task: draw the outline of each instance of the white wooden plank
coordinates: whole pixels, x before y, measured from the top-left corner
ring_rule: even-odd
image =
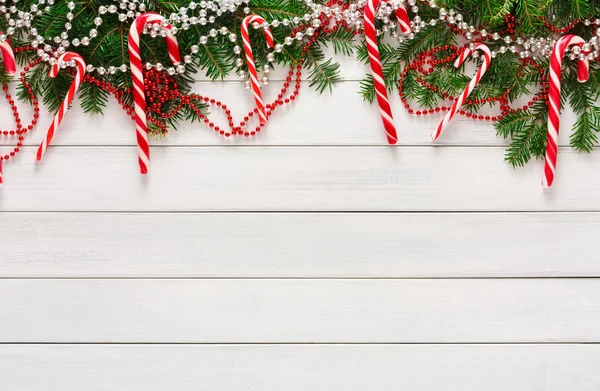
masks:
[[[595,262],[598,247],[592,238],[600,236],[600,213],[584,214],[580,213],[406,214],[348,214],[326,213],[292,214],[150,213],[0,213],[0,277],[214,277],[255,278],[266,277],[345,278],[378,277],[389,278],[416,277],[522,277],[600,276],[600,262]]]
[[[437,148],[333,147],[311,148],[298,147],[212,148],[155,148],[152,153],[152,166],[149,176],[140,176],[135,148],[60,147],[50,150],[42,163],[34,162],[35,148],[26,148],[23,154],[31,160],[6,165],[4,172],[5,185],[0,194],[0,211],[164,211],[391,211],[587,211],[600,209],[600,178],[592,167],[600,162],[600,154],[582,155],[563,149],[559,160],[558,176],[553,189],[547,191],[541,187],[542,163],[538,162],[518,170],[511,169],[503,160],[504,151],[500,148]]]
[[[358,82],[344,82],[336,86],[333,94],[320,95],[305,84],[298,100],[293,104],[278,111],[259,137],[249,139],[243,138],[228,139],[218,136],[204,124],[182,122],[177,130],[172,130],[166,138],[153,141],[153,145],[324,145],[387,145],[377,107],[364,102],[358,93],[360,88]],[[133,123],[116,103],[111,101],[104,116],[92,116],[84,114],[77,103],[72,107],[53,140],[53,145],[135,145],[135,135]],[[440,145],[507,145],[506,141],[496,135],[493,125],[457,117],[447,131],[435,144]],[[397,96],[391,96],[396,122],[399,129],[401,145],[431,145],[430,133],[438,124],[442,117],[417,118],[406,113]],[[239,122],[247,112],[253,108],[254,101],[251,94],[237,83],[218,83],[198,83],[195,89],[199,93],[220,99],[227,103]],[[52,119],[50,114],[42,110],[40,122],[35,130],[25,140],[25,145],[38,145]],[[563,114],[561,138],[561,145],[568,145],[571,126],[576,117],[568,110]],[[225,118],[220,111],[215,111],[211,117],[218,124],[226,125]],[[32,110],[20,103],[24,123],[29,121]],[[8,105],[0,105],[0,116],[11,118],[12,114]],[[266,100],[276,96],[277,91],[274,85],[264,92]],[[0,145],[12,145],[12,140],[0,136]]]
[[[595,342],[600,342],[600,279],[437,280],[157,280],[28,280],[6,279],[0,281],[0,342],[22,342],[171,343],[313,343],[426,343]]]
[[[83,389],[90,391],[124,390],[151,391],[175,390],[180,391],[214,390],[227,391],[250,390],[273,391],[333,391],[337,390],[352,391],[377,390],[446,391],[450,390],[473,391],[568,391],[596,391],[600,386],[600,347],[592,345],[478,345],[430,345],[412,346],[394,345],[364,346],[260,346],[107,346],[103,345],[87,346],[24,346],[13,345],[0,347],[0,388],[7,390],[45,391],[49,390],[78,391]]]

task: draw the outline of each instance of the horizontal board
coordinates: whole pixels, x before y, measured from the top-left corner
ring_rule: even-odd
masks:
[[[32,280],[0,279],[0,343],[88,343],[273,343],[440,343],[581,342],[600,342],[600,279],[438,280],[166,280]]]
[[[0,213],[0,277],[133,277],[278,278],[301,277],[307,278],[418,277],[525,277],[600,276],[600,262],[594,262],[598,248],[591,238],[600,236],[600,213],[492,213],[392,214],[284,213],[199,213]]]
[[[560,153],[558,176],[553,189],[547,191],[541,187],[542,162],[532,163],[523,169],[513,170],[503,160],[503,148],[439,148],[333,147],[311,148],[302,147],[208,148],[153,148],[150,174],[144,177],[139,174],[136,149],[131,147],[58,147],[49,151],[43,162],[34,162],[35,149],[28,147],[23,152],[29,159],[6,165],[4,175],[5,185],[0,194],[0,211],[319,211],[583,211],[600,210],[600,177],[593,168],[600,160],[600,154],[582,155],[566,150]]]
[[[377,107],[364,102],[358,93],[360,87],[358,82],[343,82],[336,86],[332,94],[320,95],[305,83],[296,102],[277,111],[259,137],[227,139],[217,135],[204,124],[183,122],[165,138],[151,141],[154,146],[179,145],[193,146],[199,145],[387,145]],[[66,116],[53,141],[53,145],[136,145],[134,123],[115,102],[111,101],[103,116],[93,116],[83,113],[77,101]],[[496,135],[492,124],[456,117],[436,145],[507,145],[506,141]],[[401,145],[431,145],[430,134],[442,119],[441,115],[424,118],[409,115],[402,106],[397,96],[390,96],[392,103]],[[198,83],[195,88],[198,93],[219,99],[226,103],[232,111],[237,124],[254,106],[253,95],[235,82],[215,83]],[[39,145],[53,117],[43,109],[39,125],[25,140],[25,145]],[[568,145],[571,126],[576,116],[568,112],[563,115],[563,130],[560,141],[561,145]],[[210,118],[217,124],[226,125],[225,116],[219,111],[214,111]],[[12,117],[10,105],[0,103],[0,116]],[[272,100],[278,93],[274,83],[265,93],[265,100]],[[28,123],[32,110],[21,103],[23,121]],[[0,145],[14,145],[13,140],[0,136]],[[496,113],[495,109],[484,109],[488,113]],[[12,124],[6,123],[3,128],[9,128]]]
[[[473,391],[539,391],[563,391],[567,390],[594,391],[600,388],[600,347],[593,345],[477,345],[429,345],[413,346],[393,345],[363,346],[263,346],[185,346],[118,346],[94,345],[24,346],[0,346],[0,388],[7,390],[45,391],[50,390],[76,391],[84,389],[88,391],[122,390],[155,391],[173,390],[182,391],[213,390],[227,391],[250,390],[273,391],[333,391],[337,390],[352,391],[377,390],[446,391],[450,390]]]

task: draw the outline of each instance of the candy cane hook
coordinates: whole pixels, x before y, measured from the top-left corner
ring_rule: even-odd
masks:
[[[74,63],[77,68],[74,80],[70,88],[46,134],[38,149],[36,158],[39,162],[43,157],[54,136],[56,130],[62,121],[70,105],[73,100],[86,72],[86,65],[84,60],[79,54],[72,52],[66,52],[59,57],[57,62],[52,66],[49,75],[54,78],[57,76],[62,64]]]
[[[397,4],[397,8],[395,12],[398,24],[399,24],[400,29],[403,34],[406,34],[411,32],[411,28],[409,16],[403,3],[401,2],[401,3]]]
[[[455,61],[455,67],[460,67],[468,57],[468,56],[476,50],[481,50],[483,53],[483,63],[477,72],[475,76],[455,102],[449,111],[431,136],[433,141],[437,140],[441,134],[455,115],[461,106],[467,102],[467,99],[486,72],[489,67],[491,60],[491,50],[485,45],[480,43],[476,43],[473,49],[469,48],[465,49]]]
[[[586,42],[580,37],[575,35],[565,35],[558,40],[555,45],[550,60],[549,83],[548,127],[548,135],[545,160],[543,183],[544,187],[551,187],[555,178],[558,149],[558,140],[560,124],[561,69],[564,56],[566,51],[569,47],[576,46],[582,47]],[[578,81],[583,82],[587,81],[589,77],[589,61],[587,59],[579,59],[578,70]]]
[[[15,56],[11,45],[4,35],[0,32],[0,37],[4,37],[4,40],[0,42],[0,50],[2,54],[6,71],[10,75],[16,74],[16,65]]]
[[[266,114],[259,82],[250,41],[248,26],[253,23],[264,24],[265,20],[261,17],[257,15],[248,15],[242,22],[241,29],[243,44],[245,52],[247,65],[250,77],[251,85],[255,99],[256,107],[257,107],[261,125],[265,125],[267,120]],[[268,27],[263,29],[268,48],[274,48],[274,38],[271,30]]]
[[[367,46],[376,94],[382,120],[387,136],[389,144],[397,144],[397,134],[384,80],[382,67],[377,40],[377,35],[375,27],[375,10],[381,1],[379,0],[368,0],[364,13],[364,27]],[[406,33],[411,31],[407,11],[401,3],[396,11],[396,15],[402,32]]]
[[[132,74],[135,118],[140,170],[141,174],[147,174],[149,164],[150,156],[147,125],[145,93],[144,86],[144,80],[140,50],[140,35],[144,28],[148,24],[157,24],[167,32],[166,40],[168,52],[171,60],[175,66],[181,64],[178,42],[171,32],[172,25],[168,24],[163,24],[164,17],[155,13],[148,12],[138,16],[131,26],[128,39],[130,63]]]

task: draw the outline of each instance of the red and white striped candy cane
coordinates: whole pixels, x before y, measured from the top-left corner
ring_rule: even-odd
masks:
[[[251,83],[251,87],[253,91],[261,125],[265,125],[267,120],[266,114],[259,82],[251,46],[249,34],[249,25],[255,22],[262,25],[265,21],[263,18],[257,15],[248,15],[242,22],[241,29],[243,44],[245,52],[247,65]],[[269,48],[274,48],[274,40],[272,32],[268,27],[264,29],[264,34]]]
[[[459,68],[473,51],[480,50],[483,52],[483,63],[477,72],[475,76],[455,102],[437,128],[431,135],[433,141],[437,140],[441,134],[455,115],[462,105],[466,103],[467,99],[486,72],[489,67],[491,60],[491,54],[490,49],[485,45],[480,43],[476,43],[473,49],[468,48],[463,51],[455,61],[455,67]]]
[[[74,81],[68,91],[66,96],[57,113],[37,151],[37,160],[40,161],[43,157],[54,136],[56,130],[62,121],[70,105],[73,100],[86,72],[86,65],[84,59],[79,54],[72,52],[66,52],[59,57],[57,62],[52,66],[49,75],[52,77],[56,77],[61,68],[59,64],[74,61],[77,68]]]
[[[581,37],[574,35],[565,35],[558,40],[555,45],[550,60],[549,81],[548,134],[544,172],[543,184],[546,188],[552,186],[555,176],[558,151],[558,140],[560,124],[561,66],[564,56],[567,49],[572,46],[583,46],[585,42]],[[578,79],[581,83],[587,81],[589,77],[589,61],[585,59],[579,61],[578,72]]]
[[[12,47],[7,39],[3,40],[5,41],[0,42],[0,50],[2,53],[4,64],[6,71],[10,76],[16,74],[16,65],[15,56]]]
[[[175,66],[179,65],[181,61],[178,44],[176,39],[171,32],[172,25],[162,26],[164,17],[155,13],[148,12],[141,15],[132,23],[130,30],[128,40],[130,63],[132,74],[135,118],[140,170],[142,174],[147,174],[150,158],[149,143],[147,131],[146,103],[144,85],[144,80],[140,50],[140,35],[144,28],[148,24],[157,24],[167,31],[166,41],[168,52],[171,60]]]
[[[410,21],[408,14],[405,7],[404,6],[401,2],[398,6],[397,10],[395,12],[396,16],[400,29],[403,34],[409,33],[411,32],[411,28]]]
[[[3,183],[3,174],[2,165],[3,159],[0,159],[0,187],[2,187]]]
[[[375,25],[375,10],[381,0],[368,0],[364,13],[364,28],[374,85],[381,116],[387,136],[389,144],[397,144],[397,134],[384,80],[377,40],[377,35]],[[403,5],[400,5],[396,12],[397,17],[402,33],[410,32],[410,23],[407,12]]]

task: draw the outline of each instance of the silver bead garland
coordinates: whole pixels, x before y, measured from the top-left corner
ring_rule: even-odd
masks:
[[[379,35],[389,33],[401,42],[414,39],[423,28],[445,22],[462,30],[467,41],[473,41],[476,36],[501,45],[492,52],[492,57],[508,53],[535,60],[549,57],[558,37],[513,37],[474,27],[465,22],[463,15],[452,9],[439,8],[438,17],[424,21],[419,15],[417,0],[390,0],[382,2],[375,16],[383,22],[382,30],[377,31]],[[5,34],[0,34],[0,42],[22,30],[31,37],[31,45],[42,60],[54,65],[58,57],[70,47],[88,46],[98,35],[98,27],[103,25],[105,15],[116,15],[118,22],[129,25],[140,15],[146,11],[146,4],[138,0],[119,0],[114,4],[98,6],[94,26],[86,36],[71,38],[72,22],[78,6],[74,1],[68,1],[66,19],[63,32],[50,39],[44,39],[33,26],[34,19],[49,11],[55,4],[55,0],[40,0],[31,6],[29,11],[20,11],[14,6],[6,6],[6,0],[0,0],[0,15],[4,15],[9,26]],[[349,28],[359,31],[363,26],[363,12],[367,0],[358,0],[344,8],[338,5],[328,6],[309,0],[303,0],[311,12],[300,16],[269,21],[262,25],[254,24],[253,28],[273,28],[310,23],[310,27],[293,37],[286,37],[282,43],[277,43],[273,53],[268,54],[267,63],[263,69],[265,76],[261,79],[263,86],[268,83],[268,74],[272,69],[272,64],[275,60],[274,53],[281,53],[284,47],[311,36],[321,25],[321,15],[338,22],[344,21]],[[203,0],[191,2],[166,18],[171,25],[174,34],[181,30],[187,30],[195,25],[210,26],[223,14],[237,12],[241,6],[245,14],[250,14],[249,0]],[[237,43],[238,37],[226,27],[211,28],[207,36],[200,36],[197,44],[191,46],[189,53],[183,56],[184,64],[189,64],[200,51],[200,47],[221,36],[227,36],[231,42]],[[575,47],[568,55],[572,58],[595,60],[600,57],[600,27],[582,49]],[[413,13],[410,34],[400,34],[391,16],[402,5]],[[88,64],[86,72],[96,72],[100,75],[129,71],[129,64],[107,65]],[[143,32],[152,37],[164,37],[164,31],[157,26],[147,26]],[[241,68],[244,63],[241,57],[242,49],[238,44],[233,47],[236,67]],[[172,75],[184,73],[186,69],[183,64],[176,67],[166,67],[167,72]],[[587,26],[600,26],[600,19],[582,21]],[[166,69],[164,65],[147,63],[146,68]],[[243,70],[238,70],[238,75],[244,80],[247,76]],[[428,0],[428,6],[436,8],[435,0]]]

